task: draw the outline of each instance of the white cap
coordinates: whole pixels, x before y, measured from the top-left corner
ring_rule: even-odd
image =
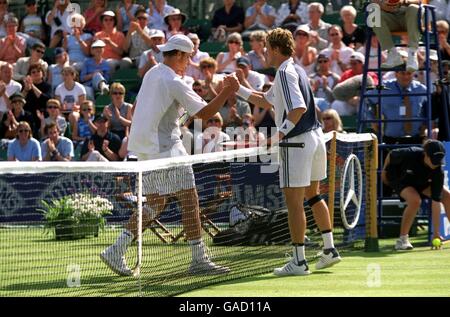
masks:
[[[149,32],[149,37],[151,38],[160,37],[165,38],[165,36],[164,32],[158,29],[151,29]]]
[[[350,60],[355,60],[359,61],[364,64],[365,60],[365,58],[364,54],[363,54],[359,52],[355,52],[351,55]]]
[[[429,60],[438,61],[438,55],[436,50],[432,49],[430,49],[429,57],[431,59]],[[421,47],[420,50],[421,53],[425,55],[425,48],[423,47]]]
[[[104,11],[101,15],[102,16],[107,16],[114,17],[116,16],[114,12],[110,10],[106,10],[108,11]]]
[[[309,35],[311,31],[308,25],[306,24],[302,24],[304,25],[299,25],[296,29],[294,33],[294,37],[297,33],[298,32],[304,32]]]
[[[106,45],[104,41],[100,40],[96,40],[93,44],[92,42],[91,48],[98,48],[105,47]]]
[[[194,48],[194,44],[192,42],[186,35],[180,34],[176,34],[168,39],[168,40],[165,44],[161,45],[157,45],[158,49],[163,52],[171,51],[173,50],[177,50],[188,53],[192,53]]]

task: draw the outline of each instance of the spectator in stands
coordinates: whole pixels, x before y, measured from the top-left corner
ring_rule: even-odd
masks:
[[[42,157],[43,161],[71,161],[74,156],[74,149],[72,141],[68,138],[61,135],[58,125],[55,123],[51,123],[46,125],[44,129],[47,139],[41,143]]]
[[[17,130],[20,122],[28,122],[28,127],[32,126],[34,131],[34,123],[32,115],[30,112],[24,110],[24,106],[26,101],[21,93],[16,93],[10,96],[10,104],[11,110],[9,110],[3,115],[1,127],[2,133],[2,139],[14,139],[17,135]]]
[[[372,34],[371,41],[371,47],[369,55],[370,56],[369,61],[369,67],[370,69],[374,69],[378,68],[378,48],[379,44],[378,39],[375,34]],[[384,63],[387,57],[387,55],[385,51],[381,51],[381,63]],[[357,50],[357,51],[361,53],[365,56],[366,47],[364,45]]]
[[[386,119],[394,120],[401,119],[417,119],[424,118],[425,114],[426,96],[407,96],[411,93],[420,93],[424,94],[426,91],[426,87],[413,79],[415,73],[408,71],[396,71],[396,79],[390,81],[384,82],[384,86],[390,90],[381,90],[382,98],[381,96],[382,108],[378,107],[378,97],[369,98],[368,102],[371,107],[370,112],[372,114],[376,111],[381,111],[382,116]],[[425,128],[424,121],[404,121],[400,122],[384,122],[383,142],[390,144],[422,144],[424,128]],[[400,96],[387,96],[394,93],[403,95]],[[378,131],[378,125],[374,124],[373,128]]]
[[[79,71],[81,70],[83,63],[90,55],[90,47],[92,43],[93,39],[92,34],[84,32],[85,24],[85,18],[80,14],[73,14],[72,19],[74,21],[71,33],[64,37],[63,46],[69,54],[70,58],[70,64],[73,66]]]
[[[9,14],[8,9],[8,1],[10,0],[0,0],[0,38],[2,38],[6,36],[6,34],[5,21],[6,21]]]
[[[207,128],[200,134],[196,138],[194,148],[195,146],[195,154],[203,153],[207,153],[218,152],[223,151],[223,146],[220,144],[227,141],[230,141],[230,137],[222,131],[223,125],[224,122],[220,113],[216,113],[214,116],[207,120]]]
[[[208,93],[208,91],[203,88],[204,84],[204,82],[200,80],[195,80],[192,86],[194,91],[195,92],[201,97],[206,100],[206,96]]]
[[[269,66],[266,59],[266,41],[267,33],[264,31],[252,31],[249,36],[250,42],[251,51],[246,55],[249,60],[251,64],[251,68],[256,71],[263,69],[270,67]]]
[[[95,115],[95,107],[92,101],[86,100],[81,104],[80,111],[79,115],[76,122],[72,127],[72,140],[76,146],[81,145],[93,135],[97,129],[93,122]]]
[[[340,132],[340,133],[344,132],[341,118],[339,114],[336,110],[332,109],[327,109],[321,113],[322,129],[324,133],[330,132],[333,131]]]
[[[118,154],[121,146],[121,141],[119,137],[115,134],[109,131],[109,121],[107,117],[103,115],[99,115],[94,118],[94,123],[97,129],[95,133],[91,137],[91,138],[84,142],[83,147],[81,151],[81,161],[118,161],[120,158]]]
[[[212,27],[211,31],[213,35],[213,40],[220,40],[220,37],[223,37],[223,42],[226,38],[227,34],[235,32],[242,32],[243,30],[245,15],[243,8],[235,4],[235,0],[223,0],[224,6],[216,10],[214,14],[213,18],[211,22]]]
[[[362,53],[358,52],[354,52],[350,57],[350,68],[348,69],[341,75],[340,82],[344,82],[344,81],[357,75],[363,74],[365,61],[365,57]],[[368,72],[368,75],[371,76],[374,81],[374,85],[378,85],[378,77],[376,73],[372,72]]]
[[[25,56],[26,42],[25,38],[17,34],[18,27],[19,23],[17,18],[12,15],[8,15],[5,22],[6,28],[6,36],[0,40],[0,60],[13,64],[21,57]]]
[[[154,1],[149,1],[149,7],[147,11],[149,15],[149,28],[153,29],[157,29],[163,31],[167,30],[167,25],[164,20],[164,17],[175,8],[167,4],[165,0],[156,0]]]
[[[270,5],[268,5],[266,0],[255,0],[253,5],[247,8],[246,12],[245,17],[244,25],[247,31],[260,30],[267,30],[272,28],[275,24],[275,20],[277,16],[275,8]]]
[[[17,81],[23,81],[28,74],[30,65],[35,64],[40,64],[45,74],[47,73],[48,66],[47,62],[42,59],[45,53],[45,45],[41,43],[37,43],[32,46],[31,53],[29,57],[25,57],[19,58],[14,66],[13,79]]]
[[[119,83],[113,83],[110,87],[110,91],[112,100],[111,104],[106,106],[103,111],[103,115],[108,118],[110,130],[113,133],[119,136],[121,140],[128,135],[129,129],[131,125],[132,111],[133,106],[125,101],[125,95],[126,91],[124,86]]]
[[[101,15],[102,27],[102,31],[95,34],[95,40],[102,40],[105,44],[104,51],[102,56],[109,64],[111,69],[111,73],[113,73],[119,68],[129,68],[132,64],[131,59],[127,57],[123,57],[124,51],[125,38],[124,34],[116,29],[117,21],[117,17],[113,11],[106,11]]]
[[[281,4],[279,9],[278,9],[276,21],[275,22],[276,26],[279,26],[283,28],[287,28],[291,30],[295,30],[298,25],[302,24],[306,24],[309,22],[308,9],[308,4],[300,0],[290,0],[287,2]]]
[[[238,33],[231,33],[227,38],[228,52],[220,52],[216,58],[217,62],[217,72],[222,73],[231,73],[235,72],[236,68],[236,60],[243,55],[244,51],[243,50],[243,43],[241,35]]]
[[[266,81],[265,75],[259,73],[251,70],[250,60],[245,57],[239,57],[236,62],[237,66],[236,73],[238,79],[241,84],[242,85],[250,89],[258,91],[262,91],[263,86]]]
[[[332,25],[328,30],[328,34],[330,41],[329,47],[320,52],[330,56],[331,66],[331,71],[334,72],[340,76],[349,67],[350,57],[355,51],[351,48],[346,46],[342,41],[342,31],[341,27],[337,25]]]
[[[304,69],[307,75],[310,75],[314,73],[315,62],[317,54],[317,51],[314,47],[310,46],[310,31],[308,25],[301,25],[296,28],[294,33],[295,45],[294,62]]]
[[[45,20],[47,24],[51,27],[49,48],[53,48],[62,46],[62,41],[65,35],[65,34],[69,34],[72,30],[70,24],[69,26],[70,21],[69,16],[72,12],[67,9],[70,3],[70,0],[54,0],[54,7],[46,15]]]
[[[59,86],[62,82],[63,84],[63,78],[62,74],[63,68],[69,66],[69,56],[66,51],[62,48],[56,48],[54,52],[55,54],[55,59],[56,63],[51,65],[48,67],[47,82],[51,85],[52,89],[53,93],[58,85]]]
[[[276,125],[274,120],[275,114],[273,107],[269,109],[265,108],[258,107],[254,107],[253,112],[254,124],[257,129],[264,134],[267,139],[272,135],[272,129],[276,132]],[[274,85],[271,83],[266,83],[263,87],[262,92],[266,92]]]
[[[430,76],[430,82],[432,83],[431,88],[432,93],[436,91],[436,85],[432,85],[439,79],[438,62],[438,54],[436,50],[430,49],[429,56],[430,70],[429,74]],[[414,76],[416,80],[425,85],[426,85],[426,70],[422,70],[415,72]],[[421,69],[425,69],[425,47],[419,49],[419,54],[418,52],[419,60],[419,64]]]
[[[86,19],[85,31],[88,33],[94,34],[101,31],[101,27],[102,27],[100,18],[103,12],[107,10],[107,0],[91,0],[89,7],[85,10],[83,14]]]
[[[174,9],[167,13],[165,17],[164,16],[164,21],[167,25],[167,29],[165,30],[166,40],[170,38],[172,36],[178,34],[182,34],[186,35],[190,32],[189,31],[188,29],[183,27],[183,25],[187,18],[187,16],[177,8],[174,8]]]
[[[32,126],[34,134],[37,135],[37,129],[40,125],[40,120],[37,115],[37,110],[42,112],[45,110],[47,101],[51,98],[52,90],[51,92],[51,87],[48,83],[44,81],[44,72],[40,64],[32,64],[29,68],[29,74],[24,80],[23,89],[22,91],[26,99],[25,109],[31,113],[33,117],[33,122]]]
[[[408,57],[406,65],[406,70],[413,72],[418,70],[418,63],[417,52],[419,44],[420,32],[418,24],[418,13],[420,0],[416,0],[400,1],[394,4],[378,0],[372,0],[372,1],[380,4],[381,22],[379,26],[374,26],[373,29],[379,40],[380,44],[382,50],[388,50],[387,61],[381,65],[384,68],[391,68],[403,64],[403,60],[396,49],[393,40],[391,32],[394,31],[408,31]]]
[[[74,67],[70,66],[67,66],[62,69],[63,82],[56,88],[55,93],[55,98],[61,102],[62,108],[62,113],[69,113],[75,111],[79,112],[79,106],[85,101],[86,97],[86,90],[83,85],[76,81],[77,73]]]
[[[315,97],[326,101],[326,105],[322,106],[318,102],[317,104],[321,110],[325,110],[334,100],[332,89],[333,89],[339,81],[340,77],[335,73],[330,70],[331,65],[329,55],[322,53],[320,53],[317,58],[316,67],[316,72],[310,76],[311,80],[311,87]]]
[[[42,160],[40,144],[37,140],[32,137],[32,131],[28,122],[24,121],[19,121],[17,128],[17,132],[16,139],[9,144],[7,154],[8,161],[40,161]]]
[[[220,114],[223,119],[223,124],[225,128],[232,127],[238,127],[242,125],[242,119],[245,114],[251,114],[251,108],[248,102],[239,97],[238,99],[235,94],[231,94],[228,98],[226,103],[223,107],[218,110]]]
[[[204,77],[204,84],[203,89],[206,93],[204,98],[207,102],[211,101],[214,97],[218,95],[222,89],[222,82],[223,76],[216,73],[217,69],[217,63],[215,59],[210,57],[200,61],[200,69]]]
[[[148,15],[146,12],[145,8],[141,7],[136,10],[135,16],[137,21],[131,21],[125,40],[124,48],[128,55],[136,66],[138,65],[140,57],[142,53],[150,49],[152,45],[152,41],[150,35],[151,30],[147,27],[148,21]]]
[[[27,13],[20,21],[19,31],[23,34],[27,34],[27,46],[31,48],[34,44],[39,42],[42,43],[46,41],[45,22],[44,18],[38,14],[38,7],[37,0],[25,0],[25,9]]]
[[[438,34],[439,46],[440,51],[442,60],[450,60],[450,44],[448,40],[449,32],[449,25],[447,21],[445,20],[440,20],[436,22],[436,29]]]
[[[149,37],[151,41],[150,45],[150,49],[142,53],[139,60],[138,70],[138,74],[142,79],[145,74],[150,68],[163,61],[163,53],[159,50],[158,45],[161,45],[165,43],[165,34],[161,30],[153,29],[149,32]]]
[[[6,62],[0,65],[0,119],[10,108],[10,102],[9,97],[16,93],[20,92],[22,88],[22,85],[12,79],[13,71],[13,66],[9,63]]]
[[[119,0],[115,13],[117,17],[117,29],[122,32],[126,35],[128,33],[131,23],[132,22],[136,21],[136,14],[137,10],[141,7],[140,5],[135,3],[135,0]]]
[[[365,29],[355,24],[355,20],[357,15],[357,11],[354,7],[350,5],[345,5],[340,11],[341,20],[343,21],[342,27],[343,35],[342,42],[343,40],[344,44],[353,49],[356,50],[363,46],[365,42]]]
[[[46,111],[49,116],[45,117],[43,112],[38,111],[38,116],[40,120],[40,125],[39,134],[41,137],[41,139],[46,136],[45,129],[46,125],[53,123],[57,125],[59,130],[60,135],[64,135],[68,126],[67,122],[64,116],[61,116],[61,104],[59,100],[55,99],[48,99],[46,107]]]
[[[105,44],[102,40],[98,40],[93,43],[91,47],[91,51],[92,57],[86,60],[83,66],[80,76],[80,80],[86,88],[86,92],[89,99],[94,100],[94,92],[99,91],[103,94],[109,93],[109,89],[108,82],[110,78],[110,68],[108,63],[102,56],[105,48]]]
[[[195,79],[193,80],[203,79],[203,74],[201,73],[200,66],[200,61],[211,56],[206,52],[203,52],[199,50],[200,40],[197,34],[193,33],[189,33],[188,36],[191,40],[194,45],[194,50],[191,57],[190,62],[186,71],[186,75],[191,77]]]
[[[243,115],[242,120],[242,125],[239,127],[237,129],[236,141],[243,141],[247,142],[252,146],[259,146],[260,142],[266,139],[264,134],[256,129],[254,124],[255,122],[254,118],[252,114],[247,113]]]
[[[328,29],[332,26],[328,23],[324,22],[321,18],[324,12],[324,8],[321,2],[313,2],[308,5],[309,23],[307,24],[311,31],[311,45],[319,51],[325,49],[328,45]]]

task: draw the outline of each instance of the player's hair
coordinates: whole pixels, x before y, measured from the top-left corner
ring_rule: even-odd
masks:
[[[50,130],[56,127],[59,133],[60,131],[60,129],[56,122],[52,122],[47,124],[46,124],[44,128],[44,134],[47,135],[49,130]]]
[[[292,34],[289,30],[280,28],[276,28],[276,29],[269,31],[267,39],[268,43],[272,49],[278,48],[281,54],[285,56],[292,56],[294,52],[295,48],[295,43]]]

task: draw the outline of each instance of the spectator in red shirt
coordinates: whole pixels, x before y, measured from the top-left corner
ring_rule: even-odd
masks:
[[[26,44],[26,40],[22,37],[17,34],[18,27],[19,23],[17,18],[10,14],[6,19],[5,23],[6,25],[6,37],[0,40],[0,60],[13,64],[21,57],[25,55]]]
[[[342,74],[339,82],[343,82],[348,79],[357,75],[358,75],[362,74],[364,69],[365,57],[362,53],[358,52],[356,52],[351,55],[350,60],[350,69],[347,70]],[[377,85],[378,83],[378,78],[377,74],[373,72],[369,72],[368,75],[371,76],[374,81],[374,84]]]
[[[107,0],[91,0],[91,2],[89,8],[84,12],[84,16],[86,20],[86,22],[85,31],[94,33],[94,34],[102,30],[101,16],[106,9],[107,7]]]

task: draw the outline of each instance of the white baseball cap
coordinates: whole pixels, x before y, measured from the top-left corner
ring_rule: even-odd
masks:
[[[151,29],[149,32],[149,37],[151,38],[160,37],[165,38],[165,36],[164,32],[158,29]]]
[[[350,60],[355,60],[359,61],[364,64],[365,60],[365,58],[364,54],[363,54],[359,52],[355,52],[351,55]]]
[[[105,47],[106,45],[104,41],[100,40],[96,40],[96,41],[92,43],[91,48],[96,48]]]
[[[171,37],[170,37],[166,43],[161,45],[157,45],[158,49],[163,52],[172,51],[172,50],[176,50],[184,52],[191,54],[192,53],[194,49],[194,45],[190,39],[185,35],[181,34],[177,34]]]
[[[107,16],[114,17],[116,16],[114,12],[110,10],[106,10],[108,11],[104,11],[101,15],[102,16]]]

